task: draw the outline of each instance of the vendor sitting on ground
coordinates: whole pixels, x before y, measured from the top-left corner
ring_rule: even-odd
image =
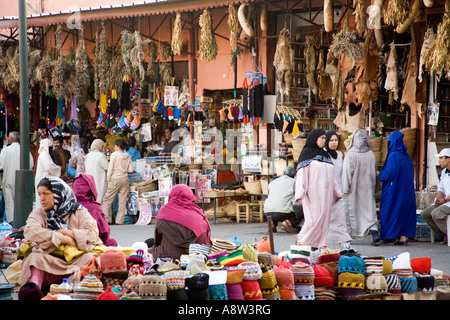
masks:
[[[156,217],[154,236],[155,237],[145,240],[149,248],[148,252],[152,254],[154,259],[163,258],[179,259],[182,254],[188,254],[190,244],[196,244],[211,245],[211,232],[209,222],[200,207],[195,204],[195,197],[191,189],[186,184],[177,184],[171,190],[169,194],[168,201],[160,210]]]
[[[441,244],[447,244],[448,239],[447,220],[450,214],[450,148],[445,148],[436,156],[439,157],[439,163],[442,169],[440,180],[437,190],[437,195],[434,204],[429,206],[423,210],[420,214],[423,219],[434,233],[440,235],[444,235],[444,240]]]
[[[264,204],[264,213],[272,218],[273,228],[273,232],[277,232],[277,228],[278,222],[282,222],[282,226],[287,232],[298,233],[303,216],[303,212],[301,206],[293,205],[295,190],[295,171],[293,167],[285,167],[283,171],[283,175],[269,183],[268,188],[269,192]]]
[[[40,300],[43,296],[41,288],[53,284],[60,284],[64,278],[68,278],[94,257],[91,252],[97,244],[102,244],[98,234],[98,229],[96,221],[82,205],[78,203],[72,190],[61,178],[49,177],[40,180],[37,187],[40,203],[28,216],[24,230],[23,244],[30,244],[31,252],[26,255],[21,264],[21,272],[18,282],[21,287],[18,294],[18,300]],[[66,245],[75,247],[85,252],[69,261],[58,255],[54,251]]]

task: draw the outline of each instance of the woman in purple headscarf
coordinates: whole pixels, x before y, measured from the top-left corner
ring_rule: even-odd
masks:
[[[107,222],[102,209],[100,203],[96,202],[97,196],[97,191],[94,180],[93,176],[85,173],[82,173],[74,179],[73,187],[72,187],[78,202],[88,209],[88,210],[91,215],[97,222],[99,232],[99,236],[105,246],[117,246],[117,241],[109,237],[110,235],[110,228]]]

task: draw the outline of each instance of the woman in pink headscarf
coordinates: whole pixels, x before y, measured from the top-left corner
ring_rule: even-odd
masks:
[[[195,197],[191,189],[187,185],[179,184],[173,187],[169,194],[168,203],[163,206],[156,217],[154,242],[153,246],[149,246],[149,252],[153,255],[154,259],[159,258],[166,258],[179,259],[181,255],[189,253],[189,245],[194,243],[198,244],[211,245],[211,232],[209,222],[200,207],[195,204]],[[150,239],[145,242],[149,243]]]
[[[110,235],[110,228],[107,222],[101,207],[100,203],[96,202],[97,196],[97,191],[94,179],[92,175],[84,173],[80,173],[74,180],[72,189],[75,194],[78,203],[82,204],[88,210],[91,215],[97,222],[99,232],[99,236],[105,246],[117,246],[117,241],[109,237]]]

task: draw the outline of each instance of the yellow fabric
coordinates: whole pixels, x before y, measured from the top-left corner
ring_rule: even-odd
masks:
[[[298,120],[296,120],[294,124],[293,130],[292,132],[292,136],[294,137],[299,134],[300,130],[299,132],[298,124]]]
[[[75,247],[68,245],[60,245],[51,253],[52,255],[63,259],[68,262],[69,262],[85,253],[86,252]],[[30,254],[32,250],[32,246],[27,243],[22,243],[18,250],[18,257],[24,258]],[[99,255],[106,251],[107,247],[103,245],[96,245],[91,252]]]
[[[103,94],[102,94],[100,100],[100,108],[102,113],[105,114],[107,110],[107,95]]]

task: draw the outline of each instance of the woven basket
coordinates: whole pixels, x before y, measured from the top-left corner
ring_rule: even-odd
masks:
[[[268,183],[268,181],[264,176],[260,181],[261,186],[262,194],[267,194],[269,193],[268,188],[269,181]]]
[[[416,136],[417,130],[416,128],[413,128],[402,131],[401,131],[404,135],[403,139],[404,143],[407,148],[407,151],[410,157],[412,158],[415,150],[416,142]]]
[[[381,158],[380,163],[383,164],[384,164],[387,157],[388,149],[388,138],[382,138],[381,143]]]
[[[370,147],[373,152],[381,151],[381,137],[375,137],[371,136],[370,139]]]
[[[292,151],[293,159],[296,160],[298,159],[304,146],[306,142],[306,139],[302,138],[292,139],[292,147],[293,145]]]
[[[216,209],[216,218],[221,218],[226,216],[226,212],[224,210]],[[208,218],[214,218],[214,210],[212,209],[205,211],[205,216]]]
[[[291,134],[284,134],[283,136],[284,142],[288,144],[292,144],[292,142],[293,138]]]
[[[138,187],[139,197],[142,193],[146,192],[149,192],[158,190],[157,180],[152,180],[140,181],[140,180],[130,184],[130,186],[136,186]]]
[[[229,217],[236,217],[236,204],[239,202],[235,201],[232,201],[227,204],[221,207],[221,210],[224,211],[226,216]]]
[[[381,151],[373,151],[374,155],[375,155],[376,163],[377,164],[381,164],[382,162],[381,163],[382,159],[382,156]]]
[[[243,182],[243,184],[245,189],[251,194],[260,194],[262,193],[261,182],[258,180],[250,182],[246,181]]]

